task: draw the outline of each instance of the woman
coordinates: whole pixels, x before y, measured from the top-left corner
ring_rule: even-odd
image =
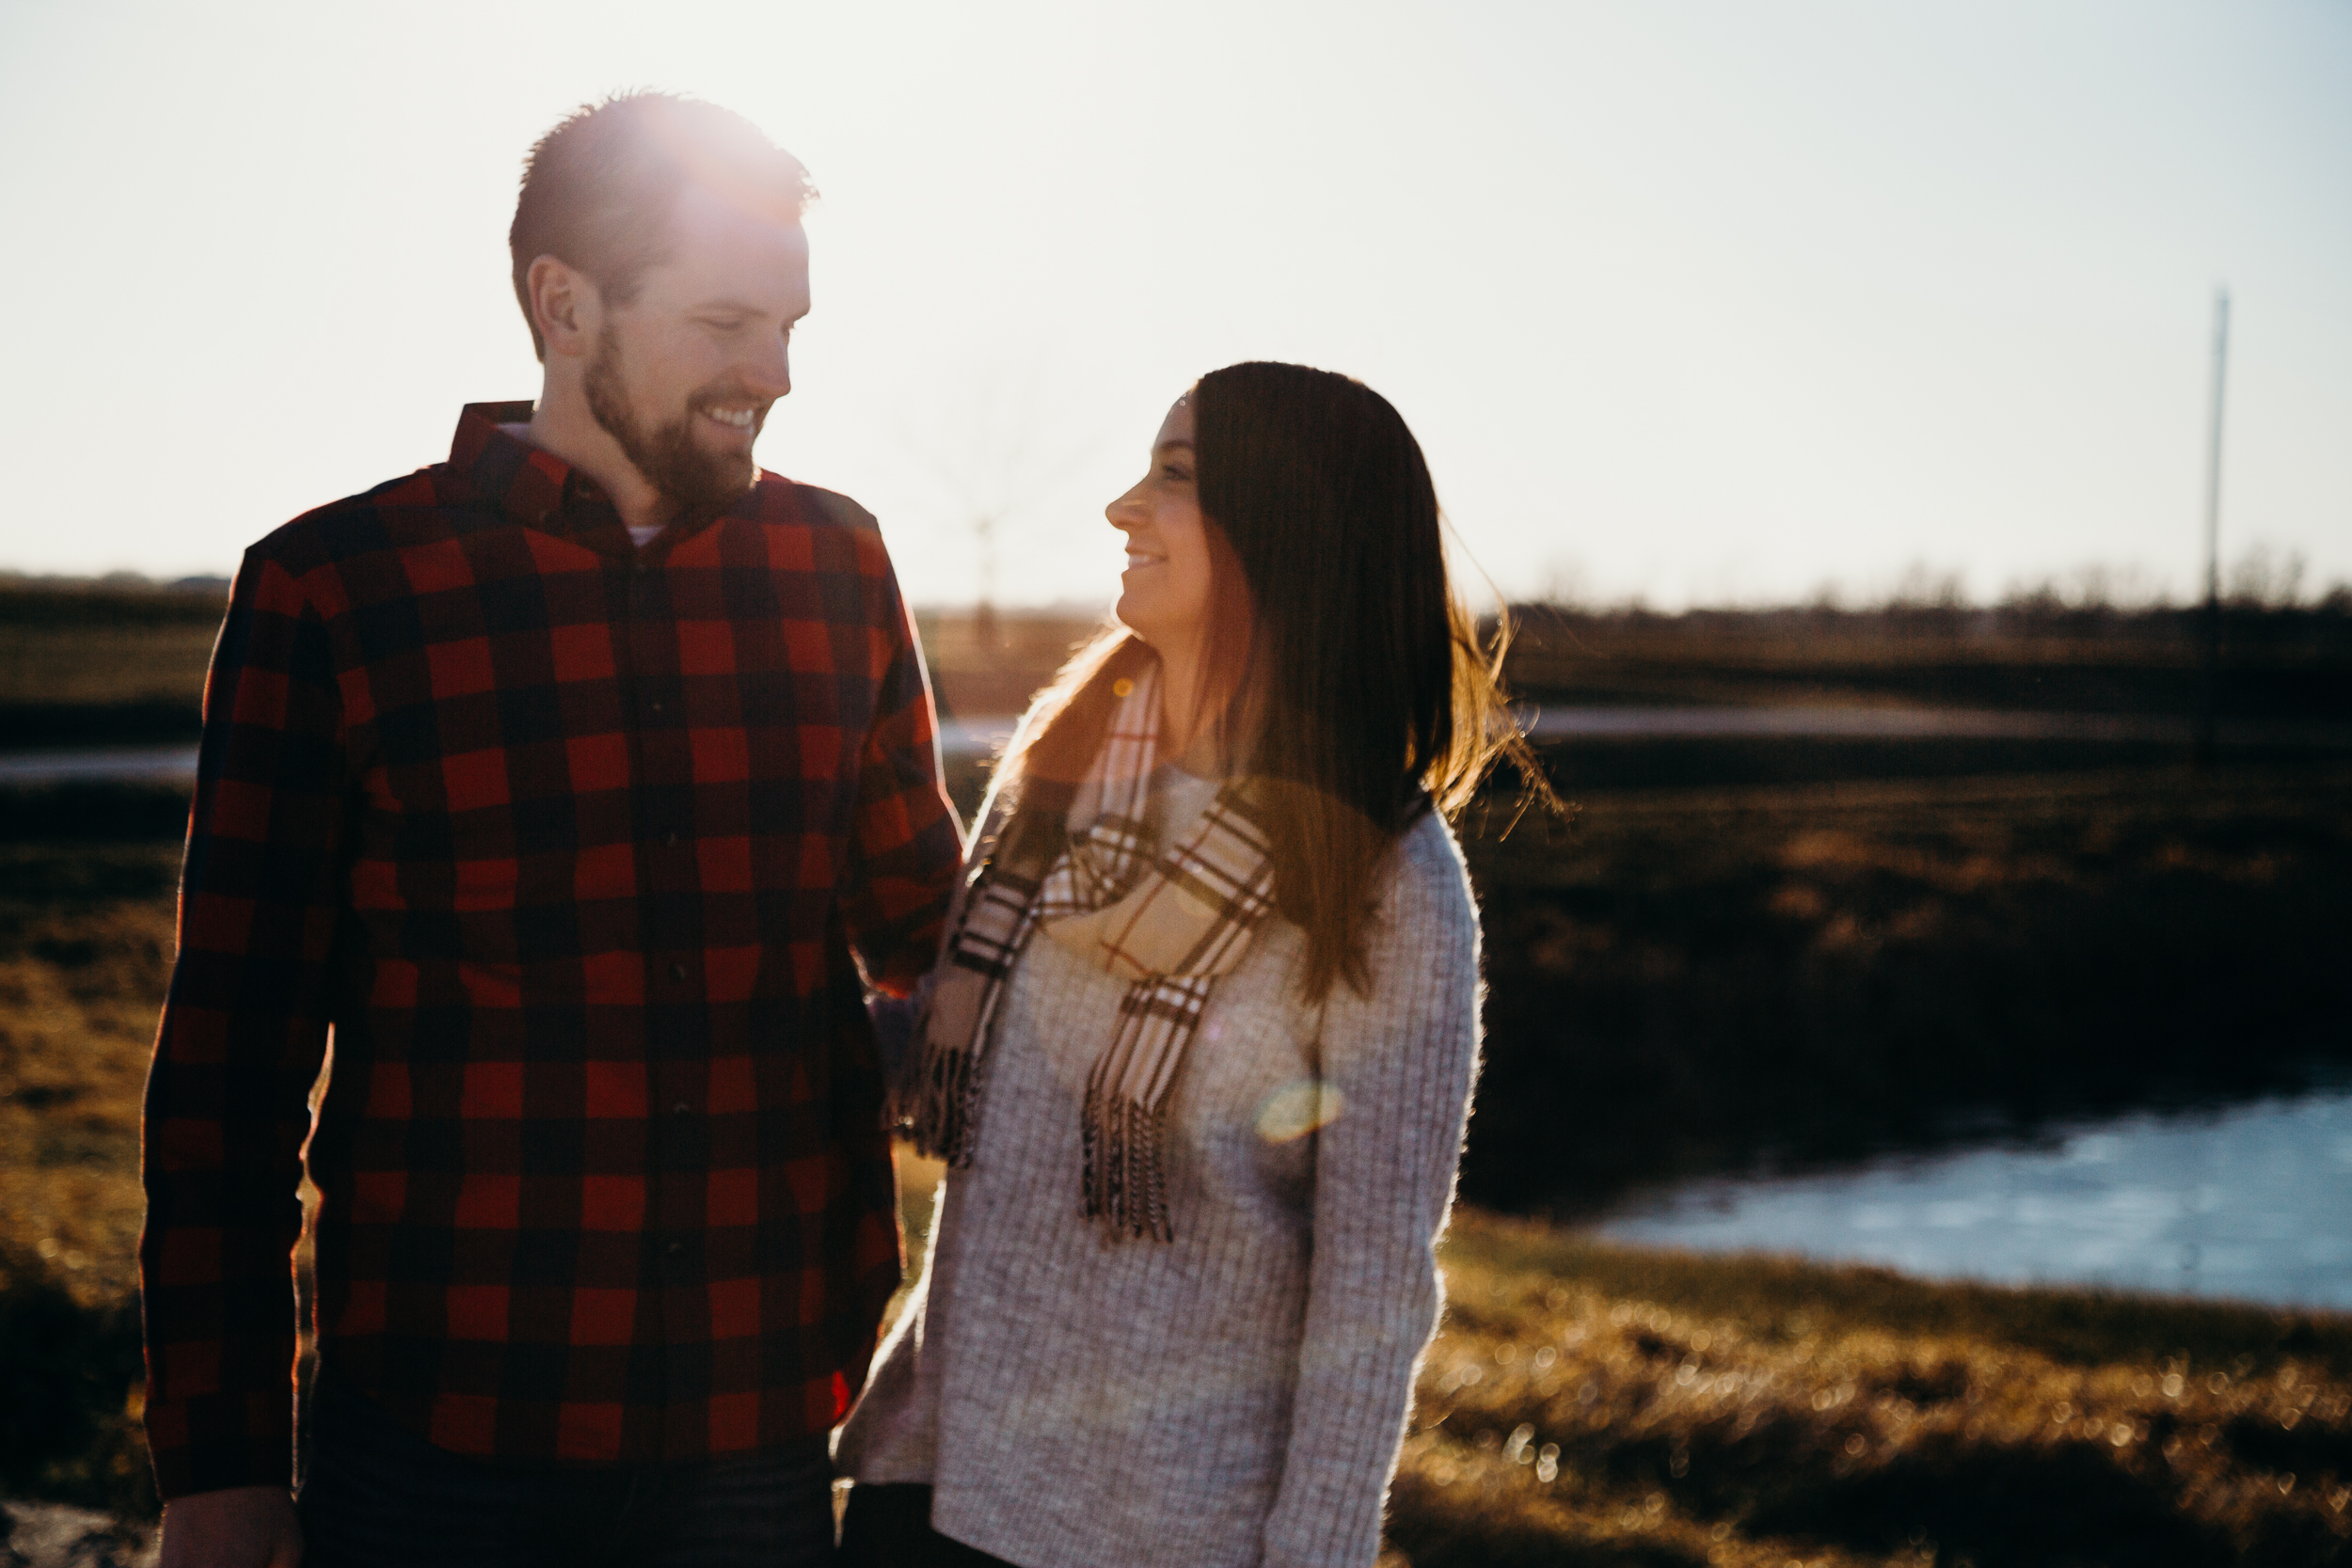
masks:
[[[1443,820],[1514,735],[1446,579],[1437,499],[1417,444],[1391,405],[1357,381],[1303,367],[1251,362],[1208,374],[1166,417],[1145,478],[1106,510],[1129,551],[1114,628],[1080,652],[1027,717],[993,789],[941,961],[928,984],[895,1102],[918,1145],[948,1162],[924,1278],[840,1436],[837,1468],[853,1481],[842,1547],[851,1562],[1068,1565],[1371,1564],[1417,1361],[1440,1307],[1432,1246],[1443,1227],[1477,1054],[1478,926],[1461,858]]]

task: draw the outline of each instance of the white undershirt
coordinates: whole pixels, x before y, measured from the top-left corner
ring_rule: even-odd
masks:
[[[641,549],[646,546],[663,531],[664,524],[644,525],[628,525],[628,530],[636,546]]]

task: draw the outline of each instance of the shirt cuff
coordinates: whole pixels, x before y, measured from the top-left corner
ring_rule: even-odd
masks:
[[[294,1465],[293,1388],[276,1394],[219,1393],[149,1405],[145,1413],[145,1424],[160,1497],[166,1501],[187,1495],[244,1486],[292,1485]]]

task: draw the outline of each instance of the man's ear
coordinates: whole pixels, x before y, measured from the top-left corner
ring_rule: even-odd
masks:
[[[552,255],[542,255],[533,260],[525,278],[533,319],[548,356],[584,356],[592,351],[600,325],[601,295],[593,280]]]

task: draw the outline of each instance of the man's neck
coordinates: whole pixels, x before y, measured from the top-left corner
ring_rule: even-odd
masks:
[[[565,462],[599,485],[612,500],[625,525],[633,528],[660,527],[670,521],[677,511],[674,502],[653,487],[587,409],[583,396],[550,385],[544,388],[529,424],[501,426],[509,434]]]

